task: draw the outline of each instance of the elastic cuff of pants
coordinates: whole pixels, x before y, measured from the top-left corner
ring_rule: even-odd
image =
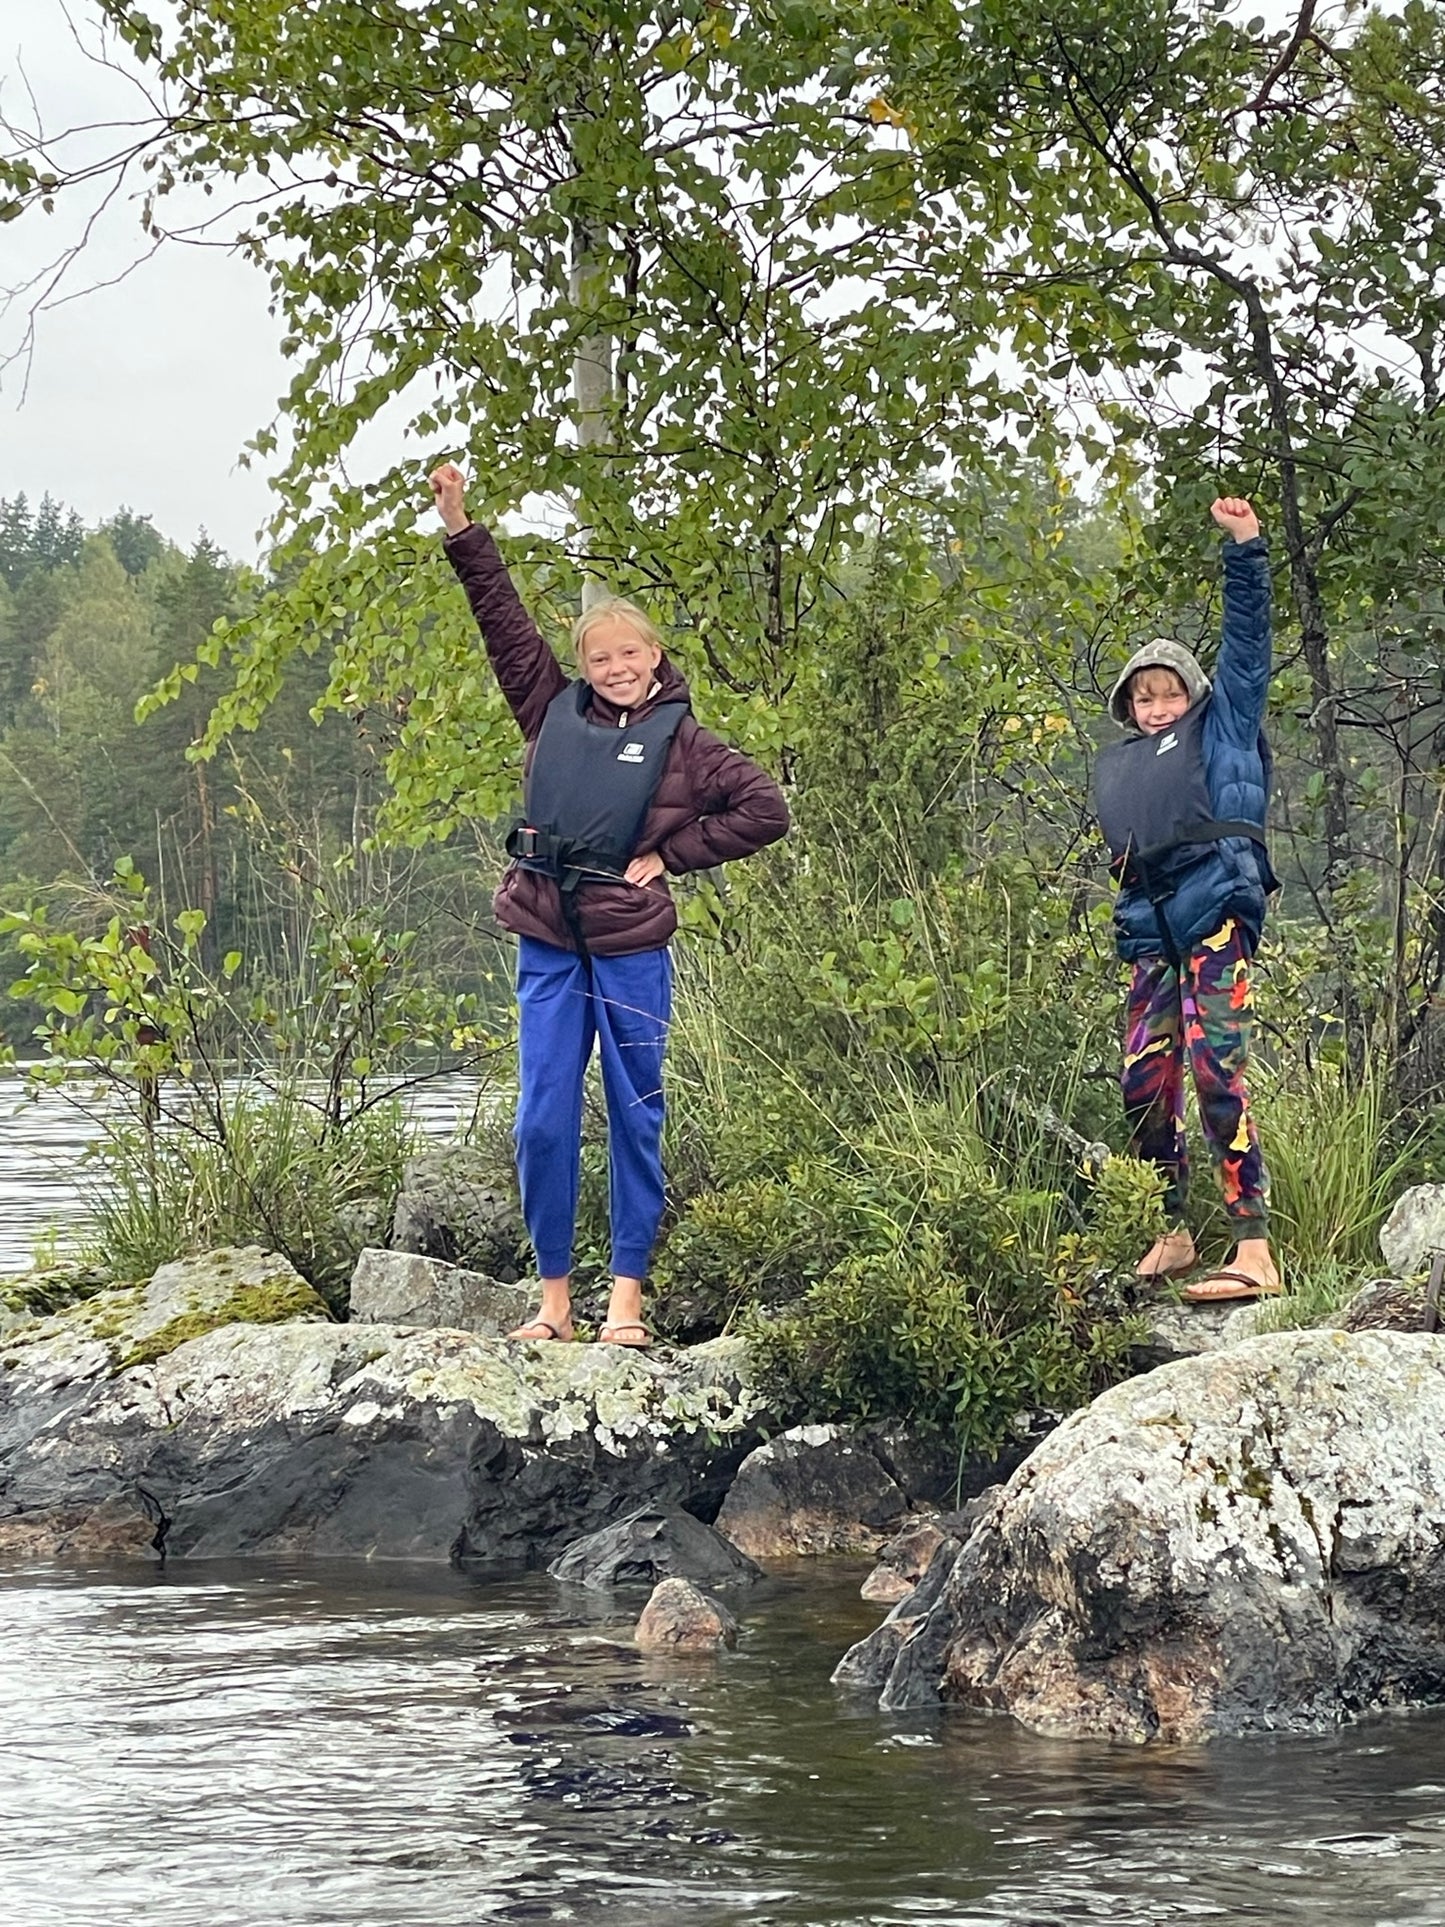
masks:
[[[1237,1240],[1267,1240],[1269,1236],[1269,1222],[1267,1214],[1256,1214],[1242,1215],[1228,1214],[1228,1221],[1231,1230]]]
[[[570,1275],[572,1268],[572,1254],[570,1250],[563,1248],[555,1251],[545,1252],[539,1249],[535,1251],[538,1277],[543,1278],[558,1278]]]
[[[611,1275],[645,1280],[650,1258],[650,1248],[613,1250],[611,1260]]]

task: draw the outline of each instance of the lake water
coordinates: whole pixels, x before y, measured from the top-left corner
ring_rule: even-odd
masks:
[[[6,1683],[0,1778],[0,1913],[7,1927],[260,1927],[471,1927],[484,1922],[608,1922],[622,1927],[1053,1927],[1105,1920],[1119,1927],[1216,1920],[1360,1927],[1438,1927],[1445,1919],[1445,1717],[1397,1717],[1326,1738],[1285,1738],[1167,1752],[1048,1743],[981,1716],[888,1716],[838,1696],[826,1678],[841,1650],[877,1617],[857,1596],[859,1569],[821,1563],[767,1583],[742,1601],[741,1649],[714,1662],[640,1657],[627,1641],[640,1598],[578,1596],[540,1575],[486,1580],[426,1567],[262,1566],[0,1574],[0,1663]]]
[[[62,1249],[81,1234],[83,1217],[80,1189],[86,1152],[102,1136],[106,1099],[84,1084],[69,1090],[46,1090],[32,1097],[21,1078],[0,1073],[0,1275],[20,1271],[31,1265],[37,1242],[57,1234]],[[431,1135],[446,1136],[471,1115],[478,1087],[474,1078],[447,1077],[409,1093],[404,1101],[419,1127]]]

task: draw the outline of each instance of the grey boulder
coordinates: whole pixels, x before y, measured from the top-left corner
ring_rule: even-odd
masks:
[[[761,1576],[758,1566],[707,1524],[676,1507],[648,1505],[636,1509],[611,1524],[574,1542],[547,1569],[559,1581],[594,1588],[643,1583],[653,1585],[666,1578],[681,1578],[706,1584],[753,1581]]]
[[[1445,1184],[1422,1184],[1407,1189],[1396,1202],[1380,1233],[1381,1251],[1392,1274],[1401,1279],[1428,1269],[1436,1252],[1445,1249]]]
[[[393,1249],[463,1266],[505,1283],[515,1282],[526,1270],[527,1237],[517,1206],[491,1159],[470,1145],[444,1145],[427,1151],[407,1165],[395,1204],[390,1242]]]
[[[1115,1388],[1063,1423],[995,1497],[946,1570],[941,1548],[923,1583],[838,1669],[844,1683],[876,1685],[885,1708],[942,1699],[1007,1712],[1040,1734],[1181,1742],[1275,1728],[1321,1729],[1383,1708],[1445,1701],[1445,1339],[1412,1333],[1315,1331],[1275,1333],[1159,1370]]]
[[[738,1340],[667,1355],[606,1346],[515,1344],[456,1331],[316,1321],[203,1328],[248,1298],[232,1264],[222,1264],[207,1307],[196,1312],[196,1283],[176,1291],[173,1276],[96,1312],[97,1299],[12,1336],[0,1367],[0,1551],[11,1557],[88,1557],[109,1553],[167,1557],[338,1556],[538,1563],[582,1535],[644,1504],[676,1506],[713,1518],[740,1462],[758,1441],[762,1415]],[[247,1265],[251,1294],[265,1308],[295,1289],[286,1275]],[[187,1307],[154,1328],[161,1311]],[[196,1318],[204,1335],[184,1337]]]
[[[349,1312],[351,1322],[465,1330],[499,1338],[528,1319],[535,1303],[533,1287],[501,1282],[482,1274],[415,1253],[368,1248],[359,1254],[350,1285]]]

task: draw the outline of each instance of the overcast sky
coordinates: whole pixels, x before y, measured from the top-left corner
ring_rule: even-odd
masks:
[[[170,245],[115,285],[81,295],[79,290],[119,274],[145,251],[134,202],[109,209],[69,284],[78,297],[38,316],[31,357],[0,370],[0,497],[51,492],[93,524],[123,505],[152,516],[160,531],[188,546],[202,528],[237,558],[252,559],[269,500],[263,471],[236,465],[243,443],[273,416],[275,400],[291,378],[279,352],[280,326],[268,313],[264,276],[222,249]],[[74,43],[60,0],[0,0],[0,104],[9,120],[35,124],[32,93],[47,133],[98,121],[136,118],[139,98],[123,80],[86,59]],[[46,267],[76,234],[72,221],[36,214],[0,228],[0,287],[8,291]],[[21,345],[29,303],[21,294],[0,322],[0,355]],[[71,0],[71,12],[84,38],[97,42],[89,0]]]

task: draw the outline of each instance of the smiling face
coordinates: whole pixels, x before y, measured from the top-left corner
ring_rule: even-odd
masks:
[[[1146,735],[1160,733],[1184,715],[1190,704],[1189,694],[1182,678],[1174,671],[1161,667],[1152,667],[1138,671],[1129,681],[1128,696],[1132,718],[1136,728]]]
[[[621,710],[636,709],[645,700],[662,657],[662,649],[642,636],[624,615],[608,615],[589,625],[579,645],[581,674],[594,691]]]

